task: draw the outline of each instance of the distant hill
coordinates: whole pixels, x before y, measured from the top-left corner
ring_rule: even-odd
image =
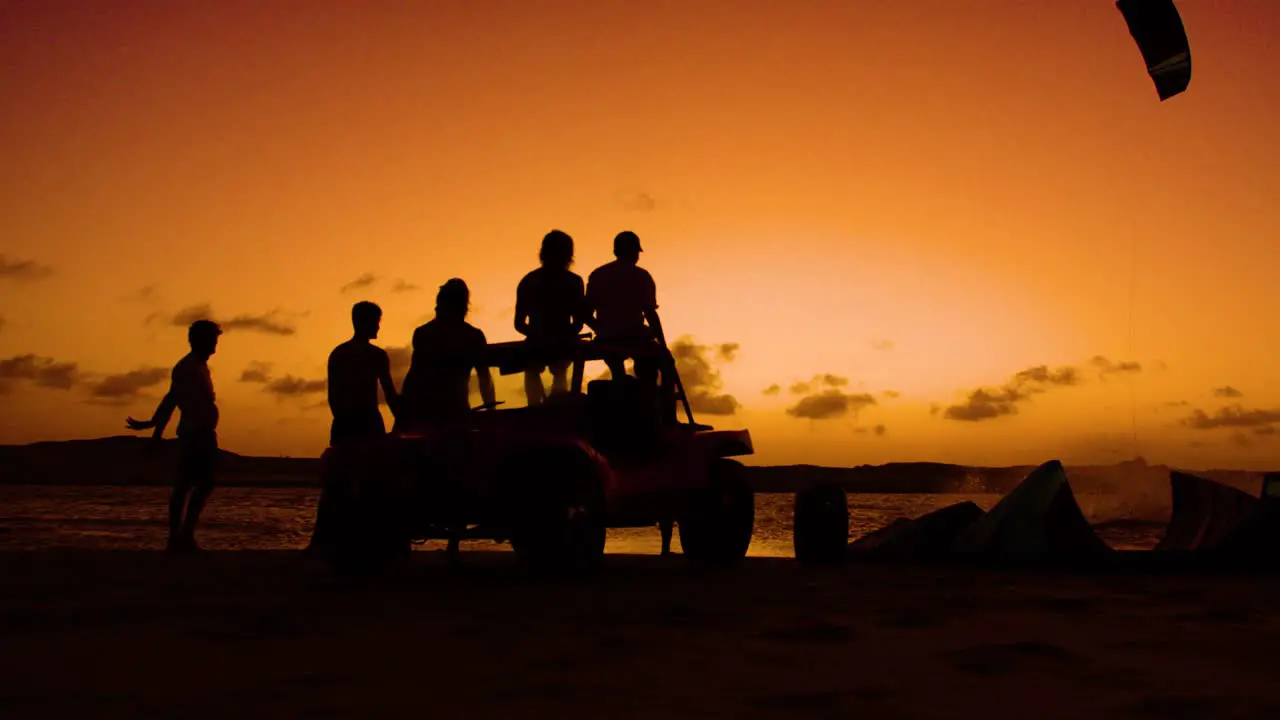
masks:
[[[129,485],[168,485],[172,480],[177,452],[176,440],[166,440],[153,454],[146,451],[151,439],[137,436],[117,436],[105,438],[0,446],[0,484]],[[793,492],[818,482],[833,482],[854,493],[1006,493],[1030,473],[1035,466],[984,467],[922,462],[846,468],[805,465],[747,467],[748,479],[758,492]],[[223,450],[220,457],[219,484],[226,486],[280,487],[319,486],[319,458],[261,457],[245,456]],[[1167,494],[1169,467],[1136,460],[1112,465],[1067,467],[1071,483],[1078,493]],[[1208,470],[1185,470],[1257,495],[1263,473],[1254,471]]]
[[[97,439],[41,442],[25,445],[0,446],[0,484],[133,485],[167,485],[172,481],[178,449],[176,440],[166,440],[153,452],[148,452],[150,437],[116,436]],[[319,486],[319,458],[252,457],[221,450],[219,460],[219,483],[223,485],[258,486]]]

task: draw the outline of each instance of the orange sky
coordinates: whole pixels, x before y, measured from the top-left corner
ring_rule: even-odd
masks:
[[[703,345],[737,413],[701,419],[754,432],[760,463],[861,464],[905,459],[979,462],[1108,461],[1134,455],[1191,466],[1280,466],[1280,386],[1272,377],[1280,330],[1275,301],[1280,54],[1268,50],[1280,31],[1280,5],[1264,0],[1179,0],[1193,51],[1194,77],[1187,93],[1160,104],[1123,20],[1110,0],[1068,2],[518,2],[465,3],[0,2],[0,218],[0,390],[0,443],[119,434],[125,414],[148,415],[164,389],[146,369],[171,366],[186,350],[174,314],[207,302],[217,319],[257,318],[229,331],[213,363],[227,449],[254,454],[318,454],[328,438],[322,393],[283,397],[239,376],[255,362],[272,362],[269,376],[321,380],[327,351],[349,335],[349,304],[366,297],[384,306],[383,346],[402,346],[432,308],[434,289],[452,275],[473,287],[473,321],[494,340],[510,339],[515,284],[534,264],[541,234],[556,226],[576,237],[581,274],[610,259],[610,237],[626,227],[642,237],[668,333]],[[997,399],[1018,371],[1074,366],[1074,384],[1027,381],[1012,404],[969,403],[978,387]],[[805,401],[789,387],[824,373],[849,380],[826,399]],[[1130,348],[1130,248],[1137,256]],[[380,280],[354,292],[340,289],[366,272]],[[815,419],[800,416],[834,407],[847,413]],[[737,342],[731,361],[713,348]]]

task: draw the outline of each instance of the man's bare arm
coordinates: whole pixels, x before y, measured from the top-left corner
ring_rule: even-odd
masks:
[[[514,327],[517,332],[524,336],[528,336],[529,332],[528,316],[527,309],[522,299],[518,297],[517,300],[514,313]]]
[[[496,396],[494,384],[490,367],[476,367],[477,378],[479,389],[483,403],[490,406],[494,405],[496,401]]]
[[[665,348],[667,344],[661,322],[658,315],[656,308],[651,308],[644,311],[644,316],[657,341]]]
[[[379,378],[383,391],[386,402],[393,415],[398,415],[399,405],[399,397],[395,387],[394,381],[390,372],[389,357],[383,355],[383,361],[379,370]]]
[[[129,429],[137,431],[154,428],[153,437],[157,440],[161,438],[166,427],[176,406],[176,402],[174,390],[172,384],[170,389],[162,399],[151,419],[147,421],[139,421],[131,417],[127,418],[127,425]]]
[[[580,309],[579,313],[576,317],[581,323],[592,330],[592,332],[598,334],[598,330],[595,315],[595,305],[589,291],[590,289],[589,284],[580,303]]]

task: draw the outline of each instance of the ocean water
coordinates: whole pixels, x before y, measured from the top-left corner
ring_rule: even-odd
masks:
[[[51,548],[119,549],[157,549],[163,547],[167,533],[167,487],[112,487],[0,485],[0,550],[25,550]],[[198,540],[203,548],[221,550],[244,549],[277,550],[300,549],[306,546],[313,526],[318,490],[310,488],[218,488],[203,514]],[[856,538],[901,517],[912,518],[954,503],[970,500],[987,510],[999,500],[999,495],[919,494],[850,494],[851,538]],[[788,493],[761,493],[756,496],[756,525],[749,556],[792,557],[792,515],[794,496]],[[1094,527],[1111,546],[1120,549],[1151,549],[1163,533],[1163,521],[1150,518],[1127,519],[1110,517]],[[656,554],[662,545],[657,527],[609,530],[606,552]],[[464,542],[463,548],[506,549],[489,541]],[[423,549],[440,549],[444,543],[423,544]],[[679,550],[678,530],[673,539],[673,550]]]

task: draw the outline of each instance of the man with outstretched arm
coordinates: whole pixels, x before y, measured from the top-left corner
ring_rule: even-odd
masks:
[[[188,340],[191,351],[174,366],[171,375],[171,386],[149,421],[143,421],[127,418],[127,427],[135,432],[154,428],[153,441],[157,446],[175,408],[181,413],[176,433],[179,441],[179,466],[169,505],[169,536],[167,549],[172,552],[190,552],[198,550],[194,535],[202,511],[213,489],[217,457],[219,452],[216,433],[219,417],[208,360],[215,353],[221,329],[214,321],[198,319],[188,327]]]

